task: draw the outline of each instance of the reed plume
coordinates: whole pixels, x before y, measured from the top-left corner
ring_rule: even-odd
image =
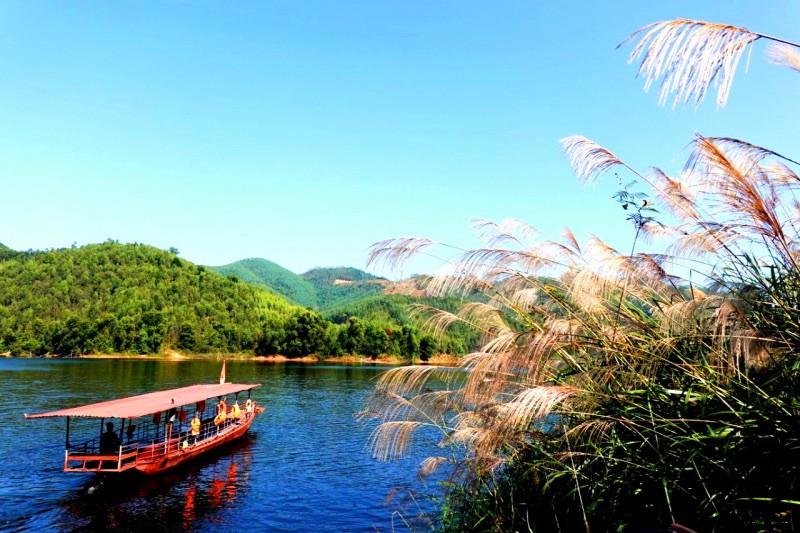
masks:
[[[514,220],[498,223],[479,219],[473,226],[484,245],[474,249],[447,248],[443,256],[455,258],[431,278],[428,289],[433,295],[455,294],[471,298],[456,313],[424,308],[430,329],[438,333],[455,323],[468,324],[482,333],[483,347],[463,358],[455,368],[412,366],[388,370],[380,379],[364,413],[380,420],[371,442],[376,457],[387,459],[406,454],[417,431],[423,427],[440,431],[440,445],[458,450],[450,457],[432,456],[421,465],[426,474],[448,467],[455,478],[450,493],[465,514],[488,512],[466,504],[491,495],[489,506],[505,504],[501,492],[540,506],[555,518],[538,517],[543,528],[614,530],[646,527],[683,516],[706,529],[781,529],[800,497],[795,486],[800,473],[800,420],[796,407],[800,343],[800,207],[795,159],[732,137],[696,137],[680,178],[655,169],[646,174],[636,171],[610,151],[579,135],[561,140],[564,153],[577,176],[589,185],[612,169],[632,172],[648,186],[657,206],[670,214],[670,220],[649,228],[635,220],[636,238],[643,229],[666,241],[667,253],[621,252],[596,236],[581,242],[567,228],[561,241],[545,239],[533,226]],[[685,20],[648,25],[627,38],[638,41],[629,60],[640,60],[646,89],[661,79],[660,103],[673,93],[677,102],[701,102],[712,83],[719,83],[718,106],[725,104],[736,67],[748,45],[761,38],[776,39],[738,27]],[[393,239],[373,245],[369,260],[400,265],[441,245],[425,239]],[[506,523],[499,507],[492,519],[496,528],[531,528],[531,517]],[[780,63],[795,69],[796,54],[782,50]],[[790,459],[779,466],[772,457],[781,452]]]
[[[709,88],[717,86],[717,108],[723,107],[727,102],[736,69],[745,51],[755,40],[764,39],[777,43],[768,49],[767,55],[776,64],[797,70],[800,63],[797,44],[740,27],[685,19],[679,19],[654,23],[641,28],[626,38],[619,46],[638,40],[628,58],[629,63],[640,61],[637,75],[644,77],[646,92],[656,82],[660,80],[659,105],[665,105],[670,94],[674,94],[673,109],[680,103],[694,102],[695,108],[703,101]]]
[[[776,283],[776,271],[795,273],[798,242],[795,193],[800,183],[782,155],[736,139],[697,137],[685,167],[684,178],[696,182],[692,187],[655,169],[650,175],[655,198],[680,216],[660,233],[672,239],[671,254],[621,253],[596,236],[581,243],[566,229],[563,242],[545,240],[537,230],[517,221],[500,224],[478,221],[475,228],[488,247],[463,251],[456,262],[431,279],[429,288],[435,294],[481,294],[484,300],[468,302],[455,313],[427,308],[430,328],[438,333],[457,321],[479,329],[485,341],[481,350],[464,358],[456,370],[410,367],[389,370],[380,381],[368,409],[385,421],[374,433],[373,445],[377,457],[388,458],[405,453],[417,429],[425,425],[441,431],[441,445],[463,447],[461,458],[424,464],[426,472],[446,463],[453,471],[477,480],[547,442],[546,462],[532,462],[542,475],[578,464],[588,472],[619,451],[619,436],[651,442],[647,451],[663,460],[665,446],[682,447],[694,423],[654,410],[653,402],[669,406],[671,395],[689,398],[698,387],[732,412],[736,412],[730,389],[750,382],[752,373],[764,372],[789,346],[800,345],[800,334],[775,333],[775,308],[794,313],[800,296]],[[566,154],[585,177],[597,176],[611,165],[624,165],[613,154],[584,139],[572,139]],[[718,282],[707,292],[668,271],[667,264],[684,262],[696,270],[701,257],[707,258],[705,274]],[[382,243],[380,252],[406,261],[420,251],[403,240],[390,250]],[[639,475],[652,467],[628,465],[623,475]],[[656,445],[650,440],[656,435],[663,441]]]

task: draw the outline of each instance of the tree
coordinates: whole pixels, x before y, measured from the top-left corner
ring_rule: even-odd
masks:
[[[413,360],[419,353],[420,344],[417,336],[416,329],[410,326],[404,326],[396,332],[396,341],[400,352],[399,355],[408,360]]]
[[[164,340],[165,328],[164,318],[161,312],[155,311],[148,311],[143,314],[141,318],[137,337],[133,347],[139,353],[143,354],[152,353],[156,353],[160,350]]]
[[[350,317],[345,326],[341,331],[340,338],[340,343],[345,352],[350,354],[363,353],[363,349],[366,327],[363,321],[357,317]]]
[[[373,323],[368,323],[365,327],[363,341],[362,354],[369,356],[374,359],[387,351],[389,342],[389,337],[384,328],[377,324]]]
[[[435,354],[436,350],[436,342],[434,338],[429,335],[424,335],[420,338],[419,345],[419,356],[421,361],[427,361]]]
[[[327,323],[319,314],[309,310],[304,310],[294,314],[289,318],[284,327],[285,334],[284,353],[287,357],[301,357],[319,352],[325,346]]]

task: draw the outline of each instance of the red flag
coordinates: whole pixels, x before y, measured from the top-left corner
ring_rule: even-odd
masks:
[[[223,363],[220,375],[219,383],[224,385],[226,378],[226,363],[223,359]]]

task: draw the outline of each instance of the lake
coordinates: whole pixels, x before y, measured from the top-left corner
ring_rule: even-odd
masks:
[[[424,456],[435,454],[435,436],[430,434],[412,456],[394,464],[374,461],[366,447],[373,426],[359,423],[353,415],[361,409],[383,367],[286,364],[228,361],[228,382],[262,384],[252,395],[267,410],[254,423],[247,437],[185,467],[155,478],[108,477],[102,484],[97,474],[63,473],[65,419],[59,418],[24,420],[22,415],[163,389],[218,380],[220,362],[188,360],[77,359],[73,360],[0,359],[0,387],[4,398],[0,405],[0,529],[14,531],[210,531],[390,531],[429,530],[427,514],[436,513],[430,495],[438,495],[437,483],[419,481],[415,471]],[[387,505],[386,498],[398,488],[402,489]]]

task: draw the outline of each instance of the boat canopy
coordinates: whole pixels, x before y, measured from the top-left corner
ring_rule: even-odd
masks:
[[[201,384],[150,393],[63,409],[35,414],[24,414],[25,419],[36,418],[66,416],[104,418],[135,418],[188,405],[214,397],[219,397],[244,391],[249,391],[261,384],[242,384],[226,383],[224,384]]]

